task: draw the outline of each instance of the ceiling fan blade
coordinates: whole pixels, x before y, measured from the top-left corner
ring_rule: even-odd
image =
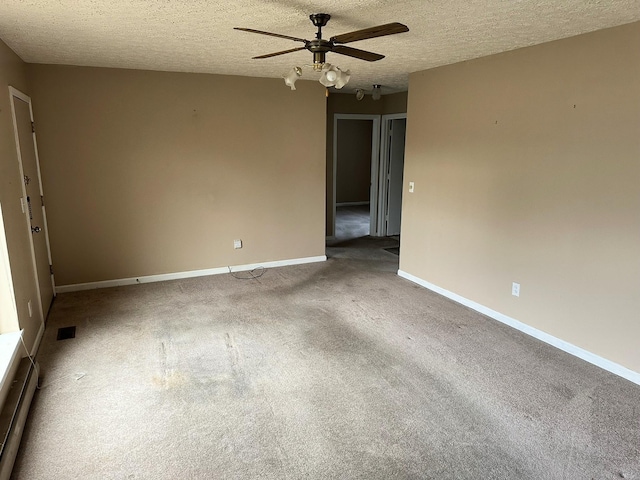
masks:
[[[235,30],[243,31],[253,33],[265,35],[282,38],[306,43],[308,41],[307,40],[295,37],[279,34],[268,32],[262,31],[246,28],[234,27]]]
[[[302,46],[304,47],[300,47],[278,52],[263,55],[254,57],[251,58],[253,59],[263,59],[272,57],[285,54],[294,52],[306,49],[306,47]]]
[[[333,46],[332,52],[352,57],[371,62],[380,60],[384,58],[384,55],[353,48],[341,45]]]
[[[401,33],[409,31],[409,29],[406,25],[396,22],[392,23],[381,25],[347,33],[335,36],[330,39],[333,42],[337,44],[343,44],[366,39]]]

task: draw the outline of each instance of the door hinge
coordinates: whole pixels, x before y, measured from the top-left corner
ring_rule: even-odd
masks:
[[[50,274],[52,275],[54,274],[53,267],[52,265],[49,265]]]
[[[35,133],[35,124],[32,120],[31,125],[32,133]]]
[[[45,205],[44,203],[44,198],[41,194],[41,206],[45,207],[43,206]]]

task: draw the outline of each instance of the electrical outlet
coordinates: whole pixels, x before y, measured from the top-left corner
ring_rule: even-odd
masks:
[[[413,193],[414,191],[414,186],[415,186],[414,182],[409,182],[409,193]]]
[[[512,295],[518,297],[519,297],[520,293],[520,284],[515,282],[513,282],[512,285]]]
[[[235,240],[234,241],[234,249],[241,249],[242,247],[242,241],[241,239],[237,239]]]
[[[29,317],[32,317],[32,304],[30,300],[28,302],[28,309]]]

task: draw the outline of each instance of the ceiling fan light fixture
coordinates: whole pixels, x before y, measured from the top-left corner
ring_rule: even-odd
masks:
[[[334,86],[336,89],[340,89],[344,87],[349,81],[351,75],[349,70],[345,71],[343,71],[339,70],[339,75]]]
[[[340,89],[345,86],[348,82],[350,78],[350,71],[342,71],[337,67],[328,63],[325,63],[322,68],[322,74],[319,80],[320,83],[326,87],[335,87],[336,89]]]
[[[372,99],[375,101],[380,100],[381,96],[381,85],[377,84],[374,84],[373,86]]]
[[[346,46],[345,44],[368,39],[408,32],[409,28],[403,24],[396,22],[371,27],[334,36],[328,39],[323,38],[322,29],[330,19],[331,15],[323,13],[309,15],[312,24],[318,28],[315,39],[311,40],[249,28],[234,27],[235,30],[291,40],[296,42],[300,42],[304,45],[285,50],[254,57],[252,59],[266,59],[303,50],[307,50],[313,54],[313,72],[321,72],[320,83],[326,87],[342,88],[350,81],[350,71],[343,71],[326,63],[326,54],[330,52],[370,62],[374,62],[383,59],[384,55]],[[292,71],[283,77],[287,86],[295,91],[295,82],[301,75],[301,67],[295,67]],[[376,94],[374,85],[374,99],[380,99],[380,92]]]
[[[337,68],[332,65],[328,63],[324,63],[322,67],[322,73],[320,77],[319,82],[326,87],[331,87],[335,85],[335,82],[338,77],[338,73]]]
[[[289,86],[292,90],[296,90],[295,83],[302,75],[302,71],[300,67],[295,66],[285,75],[283,77],[286,85]]]

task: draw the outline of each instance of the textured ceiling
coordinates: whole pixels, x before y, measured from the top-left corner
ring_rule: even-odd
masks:
[[[254,56],[302,46],[290,40],[235,31],[232,27],[245,27],[309,39],[314,38],[315,29],[307,17],[312,13],[330,13],[332,17],[324,32],[324,38],[384,23],[401,22],[410,27],[410,32],[352,43],[348,46],[380,53],[386,56],[383,60],[371,63],[331,53],[327,54],[327,61],[352,72],[351,83],[344,89],[369,88],[375,83],[383,84],[383,93],[407,89],[408,73],[640,20],[640,0],[341,0],[313,2],[302,0],[49,0],[0,0],[0,37],[24,60],[29,62],[169,71],[198,72],[263,77],[279,77],[293,66],[312,63],[312,54],[305,50],[263,60],[251,60]],[[302,78],[318,78],[307,68]]]

